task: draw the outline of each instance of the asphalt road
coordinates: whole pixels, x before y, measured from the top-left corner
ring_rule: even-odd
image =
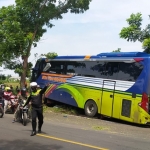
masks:
[[[149,150],[150,148],[150,139],[145,138],[132,135],[133,136],[129,136],[122,134],[123,135],[115,133],[103,131],[85,130],[70,124],[47,121],[44,122],[43,129],[43,133],[41,134],[37,134],[36,136],[32,137],[30,136],[31,128],[31,122],[30,124],[29,122],[27,126],[24,126],[20,123],[12,123],[12,119],[13,115],[7,114],[3,117],[5,118],[0,118],[0,150],[55,150],[90,150],[94,149],[105,150],[109,149],[112,150]]]

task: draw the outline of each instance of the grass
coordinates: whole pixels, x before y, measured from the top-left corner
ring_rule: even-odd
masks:
[[[11,86],[15,89],[17,85],[19,87],[21,85],[17,82],[13,82],[15,83],[10,82],[12,83],[7,82],[5,83],[3,83],[7,86],[13,85]]]
[[[13,88],[13,93],[16,94],[16,87],[17,85],[20,89],[20,83],[18,82],[4,82],[4,84],[8,87],[10,87],[11,84]],[[29,83],[27,81],[27,87],[29,87]]]
[[[18,82],[5,82],[4,84],[8,86],[12,85],[12,86],[15,90],[16,86],[20,87],[20,83]],[[27,83],[27,86],[29,86],[29,83]]]
[[[47,113],[53,111],[51,112],[60,113],[74,115],[82,115],[83,114],[83,110],[81,110],[81,109],[66,105],[55,105],[54,107],[50,107],[44,106],[44,112]]]
[[[93,126],[92,128],[95,130],[107,130],[110,129],[102,126],[101,126]]]

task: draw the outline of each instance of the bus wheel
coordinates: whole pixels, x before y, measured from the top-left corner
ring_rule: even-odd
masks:
[[[94,117],[97,113],[98,109],[96,103],[92,100],[90,100],[86,102],[84,110],[86,115],[86,116],[90,117]]]
[[[51,100],[47,99],[46,104],[46,106],[50,107],[54,107],[55,106],[55,102]]]

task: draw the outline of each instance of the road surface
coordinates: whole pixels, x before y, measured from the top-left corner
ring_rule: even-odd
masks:
[[[44,121],[43,129],[43,133],[41,134],[37,134],[36,136],[32,137],[30,136],[31,128],[31,123],[28,123],[27,126],[23,126],[22,124],[17,122],[13,123],[12,124],[12,119],[13,115],[11,114],[7,114],[3,117],[5,118],[0,118],[0,150],[35,150],[92,150],[96,149],[103,150],[146,150],[150,149],[150,139],[145,136],[140,137],[140,136],[129,135],[123,134],[119,134],[119,132],[113,132],[94,130],[89,130],[81,128],[78,126],[72,124],[60,122],[53,122],[48,120]],[[147,131],[150,131],[150,129],[147,129]]]

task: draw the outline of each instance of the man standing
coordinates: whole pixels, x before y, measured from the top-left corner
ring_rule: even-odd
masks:
[[[30,95],[27,100],[24,106],[22,107],[24,107],[30,102],[31,102],[32,112],[31,111],[32,115],[32,129],[31,136],[37,135],[36,134],[36,119],[38,116],[38,133],[41,133],[41,130],[43,122],[43,106],[42,97],[47,88],[47,86],[45,86],[42,90],[37,88],[37,83],[35,82],[31,82],[33,83],[30,83],[31,90],[32,90]]]

